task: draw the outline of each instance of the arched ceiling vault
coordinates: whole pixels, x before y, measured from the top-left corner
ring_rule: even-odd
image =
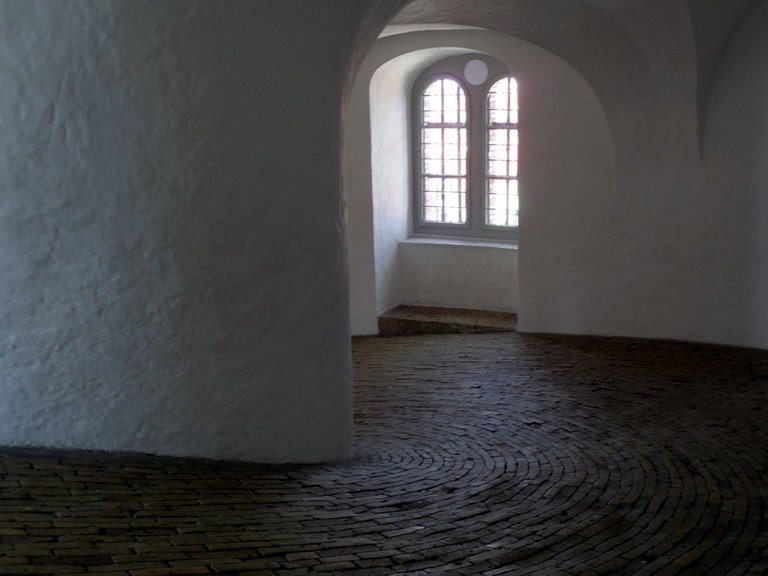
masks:
[[[642,55],[635,50],[621,19],[646,3],[641,0],[487,0],[469,2],[465,0],[413,0],[393,19],[392,24],[450,23],[484,28],[515,36],[538,45],[554,53],[581,71],[593,85],[601,85],[601,74],[607,70],[624,69],[618,63],[623,62],[636,70],[643,67]],[[623,80],[631,84],[632,78],[629,72]],[[611,48],[610,52],[605,49],[608,44]]]
[[[694,35],[697,47],[699,80],[699,87],[706,86],[715,67],[724,54],[729,44],[751,12],[760,4],[763,0],[719,0],[713,1],[687,0]]]
[[[519,37],[548,49],[573,65],[599,90],[600,85],[610,85],[625,94],[631,94],[638,76],[646,66],[643,51],[634,36],[637,20],[647,18],[648,14],[670,4],[669,0],[395,0],[384,1],[376,0],[391,13],[398,12],[390,24],[419,24],[446,23],[486,28]],[[681,9],[687,10],[690,17],[690,31],[679,31],[691,35],[695,52],[699,110],[704,104],[711,76],[731,41],[749,15],[763,0],[677,0]],[[617,71],[623,71],[624,78],[616,78]],[[609,80],[604,77],[605,73],[614,76]]]
[[[703,123],[711,80],[714,72],[731,42],[744,22],[763,0],[687,0],[697,52],[698,103],[700,127]]]
[[[404,7],[393,20],[394,24],[451,23],[478,26],[526,36],[540,44],[567,44],[568,37],[575,42],[589,42],[592,35],[606,26],[614,25],[644,9],[654,9],[660,0],[473,0],[413,0],[409,2],[399,1]],[[700,81],[706,84],[712,71],[741,25],[749,15],[763,0],[687,0],[696,47]]]

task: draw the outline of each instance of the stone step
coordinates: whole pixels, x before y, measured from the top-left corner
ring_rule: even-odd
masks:
[[[492,311],[434,307],[401,305],[386,312],[378,318],[379,335],[384,336],[412,335],[419,334],[464,333],[515,332],[517,322],[517,315],[513,313]]]

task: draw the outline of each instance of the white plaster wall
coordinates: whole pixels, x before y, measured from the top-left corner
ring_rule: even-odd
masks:
[[[356,335],[377,334],[376,281],[373,236],[373,214],[371,160],[371,128],[368,84],[358,80],[362,76],[367,76],[364,69],[358,76],[349,99],[348,115],[345,125],[344,145],[342,161],[343,169],[343,184],[347,218],[346,230],[348,253],[351,334]]]
[[[649,11],[645,6],[622,18],[628,50],[616,52],[625,62],[595,59],[574,65],[588,72],[608,117],[615,151],[616,191],[612,196],[593,193],[577,201],[563,185],[562,192],[541,196],[541,204],[524,204],[520,259],[520,331],[582,333],[674,339],[765,347],[766,281],[765,193],[766,121],[756,94],[765,94],[765,23],[757,14],[732,47],[715,75],[704,129],[703,164],[698,153],[696,54],[687,9],[676,1]]]
[[[446,240],[442,241],[414,239],[399,243],[400,286],[401,304],[513,312],[517,312],[517,248],[510,246],[492,245]]]
[[[400,271],[397,259],[398,241],[408,236],[410,215],[409,198],[410,183],[409,109],[407,100],[404,96],[408,89],[406,78],[400,67],[402,63],[396,59],[385,64],[376,71],[370,83],[370,105],[373,221],[373,229],[376,287],[375,296],[377,313],[381,313],[399,304],[401,298],[399,288]]]
[[[704,172],[702,194],[690,213],[700,229],[700,248],[695,258],[699,273],[691,297],[701,312],[702,331],[706,337],[731,344],[768,348],[768,110],[765,105],[768,94],[768,5],[763,4],[753,12],[732,43],[714,74],[707,110],[703,151]]]
[[[611,245],[610,232],[614,206],[618,201],[612,141],[603,109],[584,78],[555,58],[548,68],[533,66],[528,69],[526,80],[521,86],[521,173],[518,328],[522,332],[562,332],[579,333],[589,331],[592,314],[587,304],[596,298],[601,286],[610,280],[610,272],[603,268],[602,258]]]
[[[626,12],[616,23],[623,32],[622,45],[613,50],[606,37],[605,57],[579,61],[579,53],[570,57],[577,69],[586,70],[608,118],[615,155],[616,193],[607,193],[591,184],[581,188],[589,192],[583,197],[573,195],[564,182],[549,195],[534,194],[542,202],[525,206],[521,243],[530,249],[520,251],[520,330],[670,338],[688,340],[711,339],[700,329],[707,316],[687,298],[702,269],[696,261],[702,229],[690,216],[697,202],[699,165],[697,135],[695,50],[687,10],[681,2],[661,4],[654,11],[645,6]],[[584,119],[566,116],[562,111],[554,111],[565,121],[588,128]],[[581,150],[575,150],[569,161],[580,163]]]
[[[0,3],[0,315],[0,445],[44,445],[267,461],[318,461],[346,457],[351,446],[351,395],[348,317],[339,170],[341,87],[362,3],[264,0],[258,2],[81,0],[76,2],[8,1]]]
[[[399,266],[397,258],[397,243],[408,236],[410,216],[409,208],[410,167],[408,125],[409,107],[406,95],[417,72],[436,59],[454,54],[455,50],[439,48],[403,54],[399,43],[389,42],[384,47],[378,42],[364,60],[354,82],[345,130],[343,159],[344,189],[348,216],[347,225],[351,330],[353,335],[369,335],[378,333],[377,315],[400,303]]]

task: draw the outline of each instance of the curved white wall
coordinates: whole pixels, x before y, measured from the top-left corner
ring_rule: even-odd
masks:
[[[377,334],[377,315],[401,303],[398,256],[398,242],[408,236],[410,217],[409,199],[410,173],[409,101],[406,95],[416,75],[432,61],[456,53],[455,49],[436,48],[403,53],[400,43],[379,40],[365,58],[355,79],[346,121],[343,156],[344,194],[346,199],[351,329],[353,335]]]
[[[0,12],[0,298],[0,445],[45,445],[268,461],[320,461],[346,457],[351,447],[351,395],[348,318],[339,171],[341,89],[360,13],[360,4],[274,0],[251,2],[92,0],[75,2],[1,2]]]
[[[699,152],[695,45],[687,12],[672,2],[656,11],[641,10],[635,19],[624,24],[638,66],[607,61],[575,62],[577,68],[586,69],[605,108],[615,149],[616,193],[608,197],[593,193],[579,200],[566,192],[547,197],[526,220],[521,241],[528,249],[520,252],[520,331],[559,332],[674,339],[762,347],[768,346],[766,326],[766,245],[765,165],[766,119],[756,94],[765,94],[765,6],[755,13],[731,47],[714,78],[704,132],[703,163]],[[630,83],[625,81],[627,69],[636,75]]]
[[[691,213],[699,222],[701,246],[697,260],[700,272],[693,296],[703,312],[706,329],[719,340],[732,344],[768,348],[768,110],[765,105],[768,94],[768,5],[764,4],[753,12],[732,43],[714,75],[708,102],[703,150],[704,172],[702,195]]]
[[[408,193],[410,178],[410,133],[408,123],[410,116],[408,102],[404,95],[408,89],[408,72],[413,70],[414,56],[406,55],[390,61],[377,69],[370,81],[370,90],[363,88],[363,97],[370,101],[370,112],[361,120],[370,124],[370,141],[358,143],[366,150],[370,150],[371,174],[371,194],[373,210],[372,229],[369,225],[364,232],[368,236],[373,233],[375,284],[375,311],[381,313],[400,303],[400,271],[397,248],[399,240],[406,237],[409,231],[410,209]],[[358,314],[353,310],[352,315],[354,326]],[[357,248],[352,244],[350,252]],[[416,61],[424,57],[415,56]]]
[[[692,231],[686,216],[696,197],[695,177],[697,173],[695,52],[686,12],[675,4],[656,11],[644,10],[624,24],[624,52],[607,43],[603,49],[614,57],[581,62],[578,54],[569,55],[576,68],[587,70],[595,91],[600,97],[610,126],[615,160],[615,189],[609,193],[594,184],[584,183],[585,195],[573,195],[563,181],[554,195],[535,195],[542,201],[531,209],[521,240],[530,250],[521,251],[520,331],[553,332],[692,339],[692,320],[684,308],[690,270],[684,253]],[[567,121],[582,125],[582,130],[589,130],[588,119],[568,117]],[[553,112],[565,118],[567,110]],[[580,151],[572,158],[578,164]]]

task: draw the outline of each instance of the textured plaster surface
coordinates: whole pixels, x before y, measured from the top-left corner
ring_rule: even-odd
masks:
[[[697,51],[698,93],[700,132],[702,139],[706,131],[707,107],[713,73],[724,56],[731,42],[749,15],[763,0],[720,0],[703,2],[699,0],[687,0]]]
[[[704,180],[700,201],[692,212],[702,225],[701,249],[697,261],[701,271],[695,295],[703,310],[708,312],[707,329],[719,335],[719,339],[733,344],[768,348],[768,198],[768,111],[764,108],[768,89],[768,4],[763,4],[751,15],[734,40],[713,77],[712,90],[706,117],[707,127],[703,148]]]
[[[366,92],[359,81],[354,84],[349,100],[348,115],[344,126],[343,173],[343,185],[347,219],[346,225],[350,304],[350,326],[352,335],[368,335],[377,333],[377,322],[374,249],[372,236],[373,216],[371,163],[370,108]],[[367,147],[361,143],[368,143]]]
[[[400,288],[402,305],[431,306],[512,312],[517,311],[517,250],[511,247],[494,247],[464,243],[450,243],[435,241],[411,241],[399,243]]]
[[[233,2],[81,1],[74,2],[6,1],[0,4],[0,191],[0,444],[61,446],[267,461],[331,460],[349,455],[351,437],[351,387],[339,165],[341,93],[355,26],[366,3],[285,1]]]
[[[614,142],[617,188],[612,202],[586,202],[566,212],[552,212],[551,206],[542,207],[554,217],[575,223],[589,234],[570,244],[573,258],[556,258],[558,248],[570,246],[563,237],[545,235],[537,226],[534,243],[522,236],[520,245],[540,248],[540,252],[521,251],[520,330],[656,337],[766,347],[764,329],[757,328],[764,313],[762,279],[764,240],[752,218],[757,214],[765,188],[758,167],[765,134],[763,120],[749,94],[758,94],[762,76],[755,39],[731,67],[727,81],[716,76],[712,88],[714,101],[708,117],[715,135],[706,134],[706,141],[707,157],[704,167],[708,184],[703,184],[698,141],[695,44],[686,12],[671,4],[657,11],[645,11],[626,27],[638,53],[643,54],[644,67],[635,70],[638,77],[635,89],[608,96],[607,84],[594,84],[604,103]],[[715,181],[710,172],[718,165],[728,177]],[[724,90],[732,96],[727,109],[720,93]],[[741,144],[733,147],[721,145],[727,140]],[[753,179],[745,188],[744,174]],[[745,232],[751,235],[750,242],[743,242]]]
[[[408,126],[409,108],[406,95],[415,75],[432,61],[456,53],[455,49],[429,49],[403,54],[401,42],[388,39],[377,43],[364,60],[354,82],[345,129],[343,160],[344,188],[348,216],[347,227],[351,326],[352,335],[377,334],[377,315],[400,303],[397,243],[409,235],[410,150]]]
[[[370,150],[372,171],[373,240],[375,264],[375,292],[376,312],[381,313],[400,303],[399,282],[399,268],[397,260],[397,242],[408,235],[410,211],[408,193],[410,177],[409,112],[408,101],[402,96],[407,90],[407,82],[401,71],[402,62],[394,59],[378,69],[370,81],[370,115],[371,135],[370,144],[363,147]]]

